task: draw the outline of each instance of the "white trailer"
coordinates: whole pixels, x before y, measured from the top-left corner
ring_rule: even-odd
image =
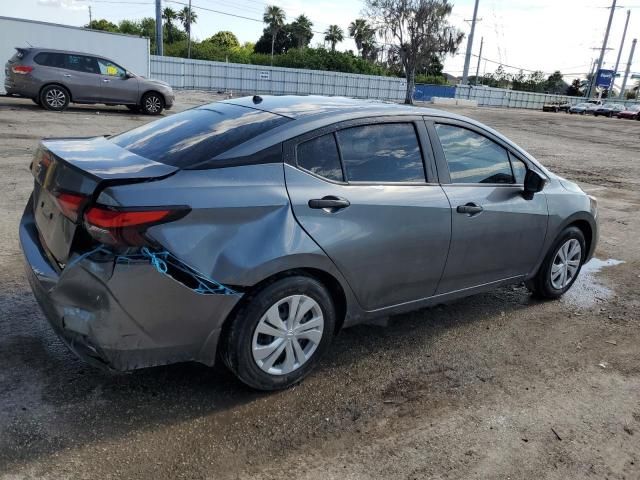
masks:
[[[140,37],[43,22],[0,16],[0,94],[5,94],[4,83],[5,76],[4,65],[15,52],[15,47],[39,47],[73,51],[94,54],[106,57],[128,69],[140,75],[149,77],[150,67],[149,38]]]

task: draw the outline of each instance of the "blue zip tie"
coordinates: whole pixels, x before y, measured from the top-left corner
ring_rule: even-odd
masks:
[[[102,246],[100,246],[77,257],[65,266],[70,268],[83,260],[97,253],[101,253],[114,255],[116,263],[125,263],[129,264],[131,260],[148,260],[150,265],[158,272],[163,275],[170,276],[168,270],[170,266],[192,277],[199,285],[195,288],[190,289],[199,294],[238,295],[238,292],[218,282],[186,264],[166,250],[157,252],[153,252],[146,247],[141,248],[140,253],[128,254],[116,254]]]

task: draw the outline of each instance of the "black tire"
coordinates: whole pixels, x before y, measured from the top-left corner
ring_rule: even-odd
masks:
[[[126,105],[127,108],[131,111],[135,113],[141,112],[140,111],[140,106],[138,105]]]
[[[325,287],[314,278],[299,275],[282,278],[265,286],[243,300],[243,304],[234,315],[221,340],[221,357],[226,366],[245,384],[255,389],[269,391],[287,388],[299,382],[309,374],[329,347],[334,337],[336,318],[335,308],[331,296]],[[254,333],[259,340],[256,329],[268,310],[278,302],[292,295],[304,295],[314,300],[321,310],[324,320],[324,324],[320,340],[309,358],[294,370],[283,374],[271,374],[261,368],[253,354]],[[283,310],[280,306],[278,314],[281,318],[288,313],[288,307]],[[289,350],[284,350],[275,360],[274,367]],[[268,343],[277,341],[276,337],[271,337]],[[288,340],[283,338],[281,345]]]
[[[145,114],[150,115],[159,115],[164,108],[165,103],[162,95],[156,92],[147,92],[142,98],[141,105],[141,109]]]
[[[584,235],[580,229],[572,225],[561,232],[545,257],[536,276],[526,282],[527,287],[531,290],[534,295],[540,298],[552,299],[556,299],[562,296],[565,292],[569,290],[577,278],[579,274],[587,253]],[[574,238],[580,245],[580,255],[579,264],[577,270],[569,282],[562,288],[557,288],[552,284],[551,273],[557,255],[561,247]]]
[[[62,111],[66,109],[70,102],[70,96],[69,92],[66,88],[59,85],[50,85],[43,87],[40,93],[40,102],[44,109],[55,111]]]

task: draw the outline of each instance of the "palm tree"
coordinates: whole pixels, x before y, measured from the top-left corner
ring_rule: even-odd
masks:
[[[190,58],[191,48],[191,24],[196,23],[197,19],[197,14],[193,10],[190,5],[191,2],[189,2],[189,6],[185,6],[177,15],[178,18],[181,22],[188,36],[188,58]]]
[[[293,35],[296,40],[296,46],[299,48],[303,48],[307,46],[313,36],[313,32],[312,30],[313,24],[307,16],[301,13],[290,25],[291,29]]]
[[[330,25],[325,32],[325,36],[324,38],[325,42],[329,42],[331,45],[331,51],[335,53],[335,48],[336,44],[342,42],[344,39],[344,32],[339,26],[335,25]]]
[[[271,32],[272,39],[271,58],[271,65],[273,65],[273,60],[275,44],[275,40],[278,33],[284,26],[286,18],[285,12],[279,7],[274,5],[266,6],[263,18],[263,22],[267,25]]]
[[[173,9],[169,7],[165,7],[162,13],[162,17],[165,21],[166,27],[167,27],[168,39],[169,43],[173,43],[173,30],[174,26],[173,21],[178,18],[177,13]]]
[[[353,38],[356,44],[357,50],[360,52],[366,43],[372,43],[373,37],[375,32],[365,19],[359,18],[350,23],[348,28],[349,36]]]
[[[191,24],[197,23],[197,13],[188,7],[186,5],[182,10],[177,13],[177,17],[182,24],[187,34],[190,34]]]

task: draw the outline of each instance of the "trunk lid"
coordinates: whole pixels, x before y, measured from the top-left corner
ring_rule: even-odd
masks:
[[[108,183],[135,183],[168,176],[178,170],[178,168],[156,162],[129,152],[103,137],[77,139],[52,139],[42,141],[31,167],[34,178],[33,208],[36,223],[43,245],[60,264],[65,264],[70,254],[70,249],[78,228],[82,222],[82,212],[78,215],[78,219],[74,221],[63,214],[57,199],[62,194],[80,195],[86,198],[85,206],[97,197],[97,193]]]

